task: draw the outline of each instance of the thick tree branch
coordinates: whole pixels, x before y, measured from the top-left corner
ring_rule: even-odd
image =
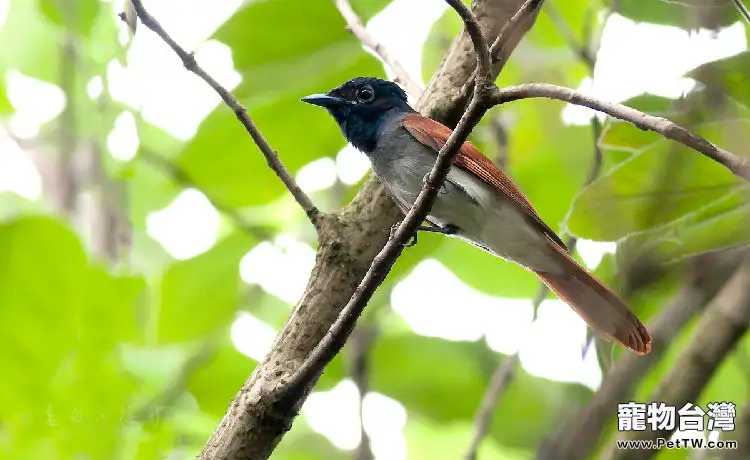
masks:
[[[335,5],[340,12],[347,24],[347,29],[367,47],[377,54],[395,74],[395,81],[403,85],[408,92],[415,97],[419,97],[423,90],[422,85],[410,75],[398,60],[393,56],[389,50],[372,36],[363,23],[361,19],[352,8],[349,0],[334,0]]]
[[[720,364],[728,357],[750,326],[750,258],[746,257],[730,279],[713,300],[702,315],[685,349],[649,399],[651,401],[660,401],[679,407],[698,398]],[[612,460],[650,459],[659,451],[653,450],[617,450],[613,442],[607,453],[601,457]],[[629,439],[654,440],[658,438],[669,438],[673,431],[646,431],[629,433],[625,438]]]
[[[709,254],[697,257],[691,262],[686,282],[669,304],[662,308],[660,312],[649,324],[654,343],[651,354],[643,356],[624,354],[614,364],[605,375],[600,387],[586,407],[576,415],[569,425],[545,441],[537,456],[537,460],[577,460],[589,457],[596,447],[603,431],[607,426],[607,422],[616,414],[613,410],[619,402],[627,401],[637,384],[662,358],[668,350],[669,345],[690,321],[713,299],[735,270],[740,260],[746,255],[748,251],[731,251],[720,254]]]
[[[177,44],[158,22],[143,6],[141,0],[131,0],[132,6],[143,25],[154,32],[178,55],[186,69],[203,79],[221,98],[224,102],[234,113],[237,118],[251,137],[264,156],[269,166],[276,174],[306,214],[317,231],[320,226],[320,212],[307,195],[297,184],[293,177],[283,164],[275,150],[270,145],[255,124],[245,108],[233,95],[197,64],[193,53],[189,53]],[[120,17],[124,21],[128,22],[129,18],[124,12]]]
[[[664,118],[650,115],[621,104],[603,101],[596,98],[565,87],[542,83],[530,83],[498,89],[494,93],[491,103],[500,104],[522,99],[535,98],[549,98],[587,107],[607,114],[615,118],[630,122],[640,129],[653,131],[693,149],[727,168],[740,178],[750,181],[750,159],[736,155],[713,144],[704,138]]]
[[[489,50],[479,25],[471,10],[460,0],[446,0],[449,5],[457,11],[464,21],[476,49],[479,78],[486,82],[477,85],[472,100],[457,126],[437,155],[437,160],[413,206],[385,246],[378,254],[351,298],[327,333],[305,361],[278,390],[279,399],[296,399],[320,374],[324,368],[343,346],[362,312],[376,290],[385,278],[408,241],[427,216],[441,186],[460,147],[490,106],[486,104],[490,91],[490,65]]]

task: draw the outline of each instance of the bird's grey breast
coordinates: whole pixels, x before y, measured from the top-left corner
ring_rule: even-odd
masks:
[[[426,151],[424,146],[415,140],[400,124],[400,117],[393,117],[385,123],[376,147],[370,155],[370,159],[375,173],[396,200],[400,201],[402,205],[410,206],[415,200],[422,188],[422,179],[431,169],[435,160],[435,156]]]

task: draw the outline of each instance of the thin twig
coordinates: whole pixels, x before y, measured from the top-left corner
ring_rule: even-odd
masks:
[[[490,59],[493,66],[502,68],[510,57],[510,53],[502,53],[505,46],[517,32],[522,23],[543,5],[544,0],[526,0],[509,21],[504,24],[490,48]],[[467,100],[472,91],[476,79],[477,71],[475,70],[465,85],[461,88],[462,100]]]
[[[501,104],[521,99],[536,98],[549,98],[587,107],[607,114],[613,117],[630,122],[640,129],[653,131],[693,149],[727,168],[740,178],[750,181],[750,162],[748,158],[741,157],[713,144],[704,138],[665,118],[650,115],[621,104],[603,101],[599,99],[565,87],[542,83],[530,83],[495,90],[492,99],[492,104]]]
[[[486,437],[491,425],[495,409],[499,402],[500,397],[511,381],[515,370],[520,362],[519,354],[516,353],[503,360],[501,364],[497,367],[491,378],[489,386],[483,397],[476,415],[475,416],[475,428],[474,435],[468,450],[464,457],[467,460],[475,460],[482,440]]]
[[[347,24],[347,29],[367,47],[377,54],[388,66],[395,73],[395,81],[402,84],[408,92],[415,97],[419,97],[423,90],[422,85],[410,75],[395,56],[367,30],[361,19],[352,8],[349,0],[333,0],[336,6]]]
[[[737,8],[741,15],[748,24],[750,24],[750,10],[746,7],[742,1],[743,0],[733,0]]]
[[[144,26],[156,33],[179,57],[186,69],[203,79],[221,98],[224,102],[234,113],[237,118],[251,137],[264,156],[269,166],[276,174],[306,214],[317,231],[320,225],[320,212],[308,196],[297,184],[293,177],[283,164],[278,155],[259,130],[243,105],[226,89],[198,65],[193,54],[188,52],[177,44],[158,22],[143,6],[141,0],[131,0],[133,8]],[[128,20],[123,13],[120,17],[124,20]]]
[[[403,250],[406,243],[416,231],[418,226],[427,216],[439,189],[445,179],[454,158],[472,130],[490,106],[486,102],[492,83],[490,77],[491,68],[488,47],[475,16],[461,0],[445,0],[448,4],[456,10],[463,20],[474,45],[477,58],[477,64],[483,83],[475,85],[473,96],[459,123],[439,152],[435,163],[424,186],[412,207],[391,238],[374,259],[372,264],[347,304],[341,311],[333,325],[308,357],[283,385],[278,385],[276,395],[283,400],[294,400],[322,371],[327,363],[335,356],[344,344],[364,308]]]

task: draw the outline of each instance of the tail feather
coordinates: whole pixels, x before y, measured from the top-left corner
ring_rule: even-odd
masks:
[[[572,308],[597,332],[605,338],[619,343],[642,355],[650,352],[651,342],[650,334],[644,325],[630,310],[621,298],[572,259],[565,253],[569,268],[564,275],[533,271],[547,287]]]

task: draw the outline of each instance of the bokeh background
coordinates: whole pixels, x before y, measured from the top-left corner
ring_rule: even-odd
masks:
[[[233,115],[205,83],[186,71],[167,45],[142,26],[133,37],[116,16],[124,7],[120,0],[0,0],[0,457],[11,459],[192,459],[216,427],[234,395],[267,350],[304,288],[315,258],[315,233]],[[434,235],[420,235],[419,246],[407,250],[369,305],[351,345],[328,368],[273,458],[284,460],[351,459],[365,432],[376,460],[462,458],[473,433],[473,417],[494,369],[515,353],[521,361],[497,407],[491,430],[480,451],[482,460],[527,459],[590,400],[619,351],[592,341],[583,321],[551,296],[533,311],[539,284],[534,275],[460,242]],[[747,186],[714,162],[651,133],[598,116],[601,132],[592,128],[593,111],[550,101],[530,99],[491,110],[470,139],[489,156],[505,166],[548,223],[564,235],[578,235],[577,257],[611,285],[626,290],[633,309],[647,321],[681,290],[691,256],[749,242]],[[500,85],[540,81],[572,87],[680,121],[738,154],[750,154],[750,59],[747,50],[747,28],[730,2],[668,2],[657,0],[549,0],[501,75]],[[327,90],[357,75],[392,77],[382,63],[350,34],[332,1],[325,0],[144,0],[145,5],[184,49],[195,50],[198,62],[241,100],[279,156],[324,211],[345,206],[369,169],[366,158],[347,145],[326,113],[299,102],[301,96]],[[418,81],[427,81],[462,25],[442,0],[352,0],[368,27]],[[733,401],[741,408],[750,394],[750,344],[745,338],[719,368],[697,402]],[[691,338],[693,321],[669,345],[667,356],[639,383],[633,398],[644,403]],[[635,282],[644,255],[661,269],[646,282]],[[604,155],[600,178],[585,187],[598,145]],[[657,458],[691,458],[692,452],[670,450]],[[355,382],[352,371],[365,363],[367,382]],[[615,405],[606,438],[616,434]]]

